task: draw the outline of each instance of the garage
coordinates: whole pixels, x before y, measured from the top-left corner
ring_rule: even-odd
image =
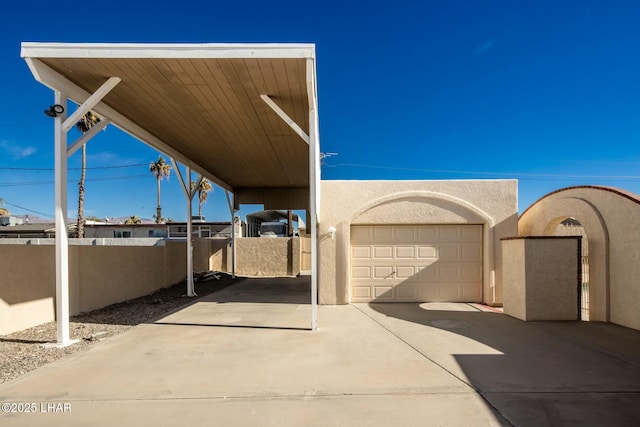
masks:
[[[451,225],[426,225],[352,225],[350,236],[350,288],[351,302],[421,302],[438,301],[461,302],[482,302],[483,262],[483,226],[475,224]]]

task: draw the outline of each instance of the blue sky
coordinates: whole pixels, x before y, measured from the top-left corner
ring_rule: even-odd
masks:
[[[518,179],[520,212],[544,194],[566,186],[594,184],[616,186],[640,194],[640,1],[404,1],[330,2],[259,1],[231,2],[188,1],[172,2],[114,0],[106,3],[53,2],[6,2],[0,15],[0,89],[6,100],[0,119],[0,196],[14,214],[53,214],[53,121],[41,112],[53,102],[53,92],[36,82],[19,54],[21,41],[92,42],[311,42],[317,45],[321,151],[338,153],[323,165],[322,179]],[[159,153],[109,127],[88,144],[86,215],[114,217],[133,215],[150,218],[155,211],[155,182],[147,166]],[[162,183],[163,216],[184,221],[186,212],[176,176]],[[217,188],[202,209],[208,220],[228,220],[229,215],[223,191]],[[69,216],[75,217],[78,169],[69,171]],[[79,151],[70,160],[70,168],[80,167]]]

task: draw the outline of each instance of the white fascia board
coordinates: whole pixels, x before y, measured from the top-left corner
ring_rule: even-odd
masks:
[[[168,58],[200,58],[204,59],[211,58],[254,58],[259,59],[294,58],[315,58],[315,44],[274,43],[254,44],[230,43],[172,44],[120,43],[57,43],[23,42],[21,46],[21,57],[26,58]]]
[[[221,179],[212,174],[203,167],[186,157],[152,134],[104,103],[100,102],[92,109],[98,114],[111,120],[112,124],[135,138],[170,157],[174,158],[184,165],[189,167],[198,173],[206,177],[219,186],[229,191],[233,191],[233,187]],[[26,58],[25,60],[37,81],[55,91],[62,91],[67,96],[79,104],[81,104],[89,98],[91,94],[82,89],[46,65],[36,58]]]

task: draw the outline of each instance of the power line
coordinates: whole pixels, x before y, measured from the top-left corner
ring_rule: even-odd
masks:
[[[142,164],[119,165],[108,166],[92,167],[86,167],[87,170],[114,169],[123,168],[139,167],[142,166],[148,166],[148,163],[140,163]],[[39,168],[17,167],[8,167],[0,166],[0,170],[10,170],[33,171],[54,171],[56,168]],[[73,168],[68,168],[68,170],[81,170],[81,167],[75,167]]]
[[[14,187],[21,186],[44,185],[55,184],[55,181],[29,181],[25,182],[0,183],[0,187]],[[146,178],[151,175],[146,174],[144,175],[139,175],[117,176],[112,177],[92,178],[87,178],[86,181],[102,181],[121,180]]]
[[[55,216],[49,214],[34,210],[17,205],[11,203],[5,200],[3,200],[3,204],[4,204],[18,208],[22,210],[38,214],[43,216],[46,218],[52,218]]]
[[[356,164],[343,163],[339,164],[333,164],[325,163],[325,166],[333,168],[342,167],[359,167],[376,169],[395,170],[399,171],[422,172],[448,174],[483,175],[489,176],[524,177],[532,179],[538,178],[553,179],[563,178],[566,179],[596,179],[619,180],[640,180],[640,176],[636,175],[582,175],[560,174],[543,174],[529,173],[507,172],[470,171],[450,170],[423,169],[417,168],[406,168],[387,166]]]

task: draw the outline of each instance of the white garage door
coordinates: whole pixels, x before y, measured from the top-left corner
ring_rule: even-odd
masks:
[[[439,301],[462,302],[482,302],[482,225],[372,225],[372,226],[351,226],[351,252],[350,281],[352,302],[384,301],[393,302],[418,302]]]

